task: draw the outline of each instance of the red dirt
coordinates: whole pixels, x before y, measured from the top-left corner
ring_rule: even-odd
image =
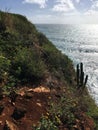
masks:
[[[11,101],[10,97],[6,96],[1,100],[0,101],[0,106],[3,105],[4,107],[4,109],[0,116],[0,130],[6,130],[8,129],[4,129],[5,123],[10,125],[11,126],[10,130],[32,130],[32,127],[34,124],[37,125],[42,115],[45,115],[47,112],[48,104],[50,96],[57,94],[55,90],[52,90],[52,94],[49,89],[44,87],[39,87],[34,89],[26,87],[20,88],[22,89],[17,90],[18,95],[15,101],[15,103],[11,103]],[[88,117],[83,113],[77,113],[78,121],[77,119],[76,124],[74,128],[78,130],[82,130],[81,127],[82,125],[83,130],[94,130],[94,124],[93,120]],[[17,120],[12,117],[13,111],[14,113],[15,108],[20,108],[24,110],[26,110],[25,116],[21,117],[23,118],[17,119]],[[60,130],[68,130],[68,128],[67,128],[62,125],[60,128]]]
[[[18,91],[19,94],[15,102],[15,105],[12,105],[11,101],[10,103],[10,98],[8,97],[4,97],[3,100],[0,101],[0,104],[3,104],[4,105],[4,109],[1,115],[0,116],[0,130],[3,130],[4,125],[7,119],[7,121],[10,121],[16,123],[17,127],[18,125],[19,130],[32,130],[32,126],[33,124],[37,124],[40,119],[41,115],[46,113],[48,104],[47,100],[50,94],[48,89],[43,89],[45,88],[39,87],[41,88],[31,89],[24,88]],[[24,117],[16,121],[13,119],[11,115],[12,115],[15,108],[16,107],[20,107],[24,109],[24,107],[27,111]],[[26,98],[25,89],[26,89],[27,94],[31,95],[30,96],[30,100],[29,98]]]

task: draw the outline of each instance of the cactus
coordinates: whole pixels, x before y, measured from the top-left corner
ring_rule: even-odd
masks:
[[[84,88],[86,86],[88,78],[88,76],[87,74],[85,78],[84,76],[83,65],[83,63],[79,63],[81,64],[77,64],[77,84],[78,88],[83,87]]]
[[[80,76],[79,71],[80,73],[79,68],[79,64],[77,64],[77,86],[79,86],[79,74]]]

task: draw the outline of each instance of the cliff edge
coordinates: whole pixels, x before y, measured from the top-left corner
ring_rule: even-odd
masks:
[[[13,14],[6,12],[0,11],[0,130],[9,130],[7,129],[14,130],[93,130],[98,129],[97,123],[98,121],[98,108],[88,93],[87,88],[82,89],[77,88],[76,81],[76,74],[73,65],[72,61],[67,57],[69,56],[64,55],[47,39],[45,35],[37,31],[36,27],[30,22],[25,17],[18,14]]]

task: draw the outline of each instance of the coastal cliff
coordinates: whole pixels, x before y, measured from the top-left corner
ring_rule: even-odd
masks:
[[[1,11],[0,14],[0,130],[4,130],[8,129],[13,130],[69,130],[91,130],[98,129],[97,123],[98,117],[98,109],[94,102],[88,93],[87,88],[77,88],[76,81],[76,74],[73,65],[72,61],[67,56],[63,54],[47,39],[45,35],[37,31],[36,27],[30,22],[25,17],[18,14],[13,14]]]

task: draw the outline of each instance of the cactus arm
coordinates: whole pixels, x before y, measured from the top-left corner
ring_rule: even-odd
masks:
[[[86,86],[88,78],[88,76],[87,74],[84,82],[84,88]]]
[[[79,74],[80,76],[79,72],[80,72],[79,68],[79,64],[77,64],[77,86],[79,86]]]

